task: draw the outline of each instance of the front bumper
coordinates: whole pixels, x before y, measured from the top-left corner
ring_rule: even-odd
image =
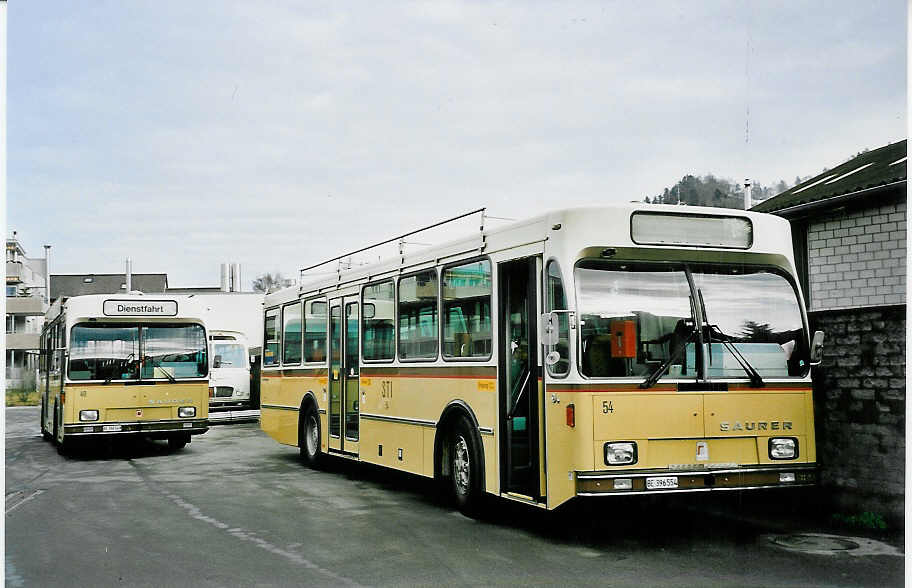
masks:
[[[129,422],[100,422],[73,424],[64,425],[64,436],[114,435],[119,434],[146,434],[169,433],[183,433],[193,435],[205,433],[208,429],[208,419],[188,419],[184,420],[137,421]]]
[[[677,470],[670,469],[585,472],[577,472],[576,478],[577,496],[598,496],[624,494],[649,494],[772,488],[811,486],[817,483],[818,472],[816,464],[801,464],[787,465],[777,464],[769,466],[750,466],[719,469],[699,469]],[[648,478],[675,478],[676,483],[675,487],[647,488]],[[630,480],[630,489],[615,488],[615,480]],[[794,481],[782,481],[780,474],[794,474]]]

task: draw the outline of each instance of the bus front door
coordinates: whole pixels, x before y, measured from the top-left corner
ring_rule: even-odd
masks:
[[[330,301],[330,339],[331,351],[329,361],[329,405],[328,409],[329,431],[329,450],[358,456],[359,446],[359,391],[360,387],[359,366],[359,305],[356,297],[348,297]]]
[[[501,487],[505,492],[538,502],[543,500],[545,491],[542,485],[541,466],[540,380],[541,372],[538,362],[537,315],[538,311],[537,292],[540,258],[532,257],[499,264],[499,343],[500,352],[499,371],[500,435],[501,475]]]

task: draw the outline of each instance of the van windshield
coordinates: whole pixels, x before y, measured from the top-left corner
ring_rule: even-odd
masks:
[[[214,343],[212,347],[212,355],[215,361],[220,361],[219,367],[224,368],[245,368],[247,362],[245,347],[237,343]]]

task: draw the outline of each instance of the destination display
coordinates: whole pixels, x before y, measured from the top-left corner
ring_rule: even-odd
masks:
[[[176,316],[178,311],[177,302],[173,301],[152,300],[146,301],[122,300],[105,300],[103,304],[103,315],[108,316]]]

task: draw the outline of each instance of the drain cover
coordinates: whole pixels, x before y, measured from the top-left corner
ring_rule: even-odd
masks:
[[[855,556],[878,555],[903,555],[898,549],[887,544],[866,538],[844,537],[834,535],[814,533],[802,533],[800,534],[778,535],[765,536],[767,540],[773,545],[779,548],[794,552],[821,555],[833,555],[841,553]]]
[[[799,534],[795,535],[776,536],[772,540],[772,544],[786,549],[811,553],[824,551],[829,552],[847,551],[859,548],[859,544],[847,539],[834,536],[810,534]]]

